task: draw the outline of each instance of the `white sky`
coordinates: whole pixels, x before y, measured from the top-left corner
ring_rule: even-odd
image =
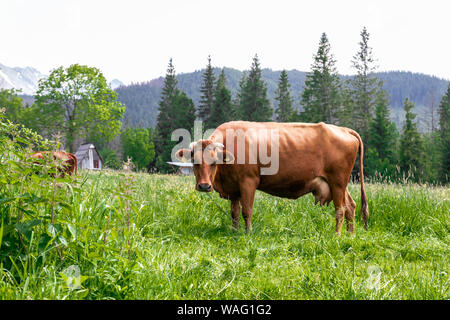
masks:
[[[164,75],[171,56],[177,73],[194,71],[204,68],[210,53],[213,65],[219,67],[226,66],[242,70],[249,69],[253,55],[257,53],[263,68],[309,71],[322,32],[327,32],[339,73],[352,74],[351,58],[357,52],[361,29],[366,26],[371,36],[370,43],[380,71],[401,70],[424,73],[450,79],[450,0],[376,0],[372,1],[354,0],[310,0],[306,1],[264,0],[159,0],[153,1],[123,0],[0,0],[0,63],[9,66],[31,66],[46,74],[53,68],[78,63],[98,67],[109,80],[117,78],[125,83],[145,81]]]

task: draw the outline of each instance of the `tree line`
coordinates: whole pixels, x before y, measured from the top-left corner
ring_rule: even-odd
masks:
[[[217,77],[209,57],[201,79],[200,98],[197,106],[184,90],[180,90],[172,58],[169,62],[159,102],[155,128],[147,127],[131,127],[127,120],[123,121],[126,106],[118,101],[116,92],[109,87],[103,75],[98,69],[75,64],[65,69],[61,67],[53,70],[48,78],[40,80],[33,104],[25,106],[15,90],[0,90],[0,105],[10,120],[32,129],[45,137],[62,140],[66,149],[72,152],[83,142],[93,142],[98,148],[106,166],[120,169],[122,160],[131,158],[137,169],[150,171],[171,172],[172,168],[166,163],[171,160],[171,151],[178,141],[171,141],[171,133],[180,127],[192,131],[195,119],[203,120],[204,129],[214,128],[225,122],[233,120],[291,122],[323,122],[352,128],[360,134],[365,146],[365,171],[367,175],[378,179],[400,181],[404,179],[445,183],[449,181],[449,126],[450,84],[437,109],[439,120],[426,134],[419,133],[413,109],[415,103],[408,98],[403,101],[403,109],[406,114],[404,124],[400,131],[390,119],[389,96],[383,88],[383,81],[376,76],[376,63],[369,45],[370,35],[365,27],[361,33],[359,48],[351,62],[356,74],[352,77],[343,78],[339,76],[326,32],[322,34],[309,72],[307,72],[300,98],[299,106],[295,105],[287,71],[283,70],[279,76],[273,108],[269,100],[258,55],[254,56],[249,71],[243,73],[234,95],[229,87],[224,68]]]
[[[267,96],[267,87],[262,78],[259,58],[255,54],[250,70],[243,73],[237,92],[233,97],[227,83],[223,68],[218,79],[215,78],[210,56],[202,78],[201,95],[197,109],[193,108],[192,100],[184,105],[176,104],[174,89],[177,85],[173,63],[170,61],[163,88],[155,132],[158,142],[155,165],[160,170],[164,171],[169,169],[165,163],[170,160],[170,151],[177,142],[171,141],[169,133],[180,127],[192,130],[194,119],[201,119],[205,128],[214,128],[222,123],[233,120],[293,122],[323,122],[347,127],[356,130],[362,137],[365,147],[365,170],[368,176],[383,180],[398,181],[409,180],[447,183],[449,179],[449,129],[448,120],[450,89],[450,84],[438,107],[439,124],[426,134],[420,134],[415,121],[416,116],[412,111],[415,103],[406,97],[403,103],[403,108],[406,114],[404,124],[401,130],[390,120],[389,97],[383,86],[383,81],[375,76],[376,64],[369,42],[370,35],[366,28],[362,29],[358,50],[351,61],[356,72],[355,76],[343,80],[339,75],[336,68],[336,61],[331,51],[331,46],[326,33],[322,34],[310,70],[307,74],[300,100],[300,108],[295,108],[287,72],[283,70],[280,75],[273,110]]]

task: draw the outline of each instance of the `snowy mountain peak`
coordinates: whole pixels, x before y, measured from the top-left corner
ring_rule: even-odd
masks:
[[[0,64],[0,89],[14,89],[21,90],[23,94],[33,95],[36,91],[38,86],[38,80],[46,76],[37,70],[31,67],[19,68],[21,67],[10,67]]]

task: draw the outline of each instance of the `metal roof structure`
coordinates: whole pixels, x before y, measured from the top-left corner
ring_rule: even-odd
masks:
[[[167,162],[168,164],[177,166],[182,167],[193,167],[193,164],[189,162]]]
[[[101,169],[101,168],[103,164],[103,160],[93,144],[91,143],[86,143],[81,145],[78,149],[75,154],[78,160],[79,166],[82,169]],[[100,163],[95,161],[98,161],[94,159],[99,159]]]

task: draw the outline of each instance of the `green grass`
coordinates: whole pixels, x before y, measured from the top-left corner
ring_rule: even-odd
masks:
[[[349,191],[357,203],[356,234],[350,236],[345,230],[340,238],[335,235],[334,208],[314,206],[312,194],[294,201],[275,197],[260,192],[256,194],[253,221],[253,233],[245,233],[242,217],[239,231],[232,231],[230,215],[220,211],[207,195],[194,191],[194,177],[135,174],[129,206],[114,193],[126,183],[123,176],[115,172],[104,171],[100,173],[81,173],[88,178],[79,191],[71,194],[71,212],[59,218],[71,224],[74,230],[62,252],[45,255],[40,254],[25,260],[27,265],[3,270],[0,274],[0,298],[7,299],[258,299],[449,299],[449,267],[450,221],[449,188],[416,185],[368,184],[366,188],[370,211],[369,230],[364,230],[359,211],[360,205],[359,185],[349,185]],[[71,265],[78,266],[82,276],[81,288],[68,286],[62,274]],[[213,199],[228,212],[229,202],[221,199],[214,192]]]

